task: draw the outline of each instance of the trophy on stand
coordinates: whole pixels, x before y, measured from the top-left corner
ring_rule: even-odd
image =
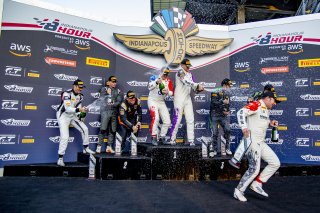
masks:
[[[116,134],[116,139],[115,150],[115,154],[116,156],[120,156],[121,154],[121,144],[122,138],[118,132]]]
[[[132,131],[130,139],[131,141],[131,155],[132,157],[136,157],[137,155],[137,138],[136,136]]]
[[[90,154],[89,161],[89,177],[87,178],[91,179],[95,179],[95,171],[96,163],[96,159],[93,154]]]

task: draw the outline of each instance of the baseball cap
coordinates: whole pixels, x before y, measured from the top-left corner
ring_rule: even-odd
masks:
[[[276,103],[279,103],[282,102],[277,99],[277,96],[275,92],[267,91],[263,93],[261,97],[263,98],[268,97],[274,98]]]
[[[136,94],[132,91],[130,90],[128,91],[126,96],[128,97],[126,98],[132,99],[130,98],[135,98],[136,96]]]
[[[114,76],[110,76],[108,79],[108,81],[110,81],[114,83],[115,83],[117,82],[117,78]]]
[[[83,81],[79,79],[78,79],[74,81],[73,85],[76,85],[80,87],[78,88],[84,88],[85,86]]]
[[[183,64],[189,67],[191,67],[192,66],[190,60],[186,58],[182,60],[181,64]]]
[[[266,90],[271,92],[275,92],[275,90],[274,86],[270,84],[266,84],[264,87],[264,91],[266,91]]]
[[[227,78],[226,78],[221,82],[221,86],[226,85],[231,86],[229,87],[233,86],[233,84],[231,80]]]
[[[168,75],[170,73],[170,69],[167,67],[163,67],[161,70],[162,74]]]

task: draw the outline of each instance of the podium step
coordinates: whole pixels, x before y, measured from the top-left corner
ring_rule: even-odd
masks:
[[[74,177],[88,177],[88,164],[85,164],[77,162],[65,162],[66,166],[64,167],[57,166],[56,163],[35,164],[31,164],[23,165],[25,164],[17,165],[8,165],[4,166],[4,176],[53,176]]]

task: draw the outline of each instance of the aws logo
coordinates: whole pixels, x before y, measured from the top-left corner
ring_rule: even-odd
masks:
[[[25,45],[23,44],[11,43],[9,49],[10,49],[9,51],[12,55],[20,57],[31,57],[32,53],[31,52],[31,46]]]
[[[224,48],[230,45],[233,40],[232,38],[226,39],[218,39],[198,37],[194,36],[200,31],[195,21],[190,13],[181,9],[172,7],[174,8],[161,10],[153,19],[153,23],[150,29],[158,35],[127,35],[115,33],[113,34],[116,40],[122,43],[127,47],[134,50],[155,54],[163,54],[167,63],[171,65],[179,65],[186,55],[193,56],[220,52]]]
[[[250,63],[248,62],[236,62],[234,66],[234,71],[239,72],[246,72],[250,70]]]

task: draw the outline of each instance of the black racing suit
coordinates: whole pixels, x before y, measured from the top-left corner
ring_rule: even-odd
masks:
[[[100,96],[103,100],[100,107],[101,120],[101,124],[100,131],[98,136],[99,140],[98,144],[101,145],[103,144],[103,140],[108,131],[108,144],[111,146],[115,139],[115,135],[117,128],[117,118],[119,106],[122,100],[122,96],[119,89],[115,88],[113,88],[106,86],[108,87],[103,87],[100,92]],[[112,90],[110,94],[107,93],[108,89],[109,91]]]
[[[131,134],[132,130],[133,132],[132,127],[135,126],[139,121],[141,124],[142,115],[142,111],[141,106],[140,99],[136,98],[135,104],[131,105],[126,100],[121,103],[119,111],[119,118],[118,116],[119,124],[119,133],[122,139],[121,143],[121,147],[122,151],[124,151],[126,142],[126,138]],[[137,132],[135,135],[137,136]]]
[[[217,150],[217,144],[219,132],[218,131],[218,124],[220,124],[223,129],[224,133],[224,137],[226,141],[226,149],[230,149],[230,125],[228,116],[223,113],[224,112],[230,112],[230,105],[228,104],[224,104],[223,101],[224,100],[228,98],[230,102],[230,94],[227,90],[221,89],[221,90],[217,92],[211,93],[210,115],[210,116],[212,124],[212,142],[213,148],[216,152]]]

